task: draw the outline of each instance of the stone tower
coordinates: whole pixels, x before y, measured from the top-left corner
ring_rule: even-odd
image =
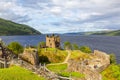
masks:
[[[60,48],[60,37],[59,36],[55,36],[54,34],[50,36],[48,34],[46,37],[46,47],[53,48]]]

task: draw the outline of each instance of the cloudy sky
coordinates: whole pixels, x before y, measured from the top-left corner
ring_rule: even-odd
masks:
[[[58,33],[75,32],[92,31],[109,30],[120,29],[120,1],[118,0],[0,0],[0,17],[6,19],[11,20],[18,23],[26,24],[42,32],[43,33]]]

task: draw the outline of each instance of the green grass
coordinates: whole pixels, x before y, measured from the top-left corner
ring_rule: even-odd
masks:
[[[77,60],[84,59],[91,59],[93,57],[89,56],[91,55],[86,53],[79,51],[81,50],[73,50],[70,57],[72,59],[79,59]]]
[[[56,73],[61,76],[66,77],[71,77],[69,76],[73,77],[78,78],[83,78],[84,76],[84,75],[78,72],[67,72],[67,68],[68,68],[67,64],[53,64],[55,65],[51,64],[46,66],[48,67],[47,68],[52,71]]]
[[[49,62],[54,63],[59,63],[64,61],[67,55],[67,52],[65,50],[61,50],[54,48],[45,48],[47,49],[43,48],[39,50],[39,56],[41,56],[47,57]],[[43,57],[41,57],[41,58],[42,58]]]
[[[113,64],[111,65],[107,68],[101,73],[103,77],[103,80],[120,80],[120,65],[117,65]]]
[[[47,68],[52,71],[57,73],[63,71],[67,69],[67,64],[56,64],[54,65],[50,64],[52,65],[47,65]]]
[[[33,73],[32,72],[20,67],[16,66],[12,66],[12,67],[4,69],[0,69],[0,80],[46,80],[43,78],[38,76]]]
[[[85,75],[78,72],[62,72],[58,74],[65,77],[71,77],[69,76],[73,77],[78,78],[83,78],[84,76]]]

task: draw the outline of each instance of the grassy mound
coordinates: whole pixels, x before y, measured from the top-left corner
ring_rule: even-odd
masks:
[[[27,70],[23,68],[16,66],[15,66],[8,68],[4,69],[0,69],[0,80],[45,80],[45,79],[36,75],[30,71]]]
[[[73,50],[71,53],[70,59],[76,59],[80,60],[87,59],[92,59],[92,56],[89,54],[82,52],[79,50]]]
[[[40,55],[40,58],[41,60],[40,60],[42,62],[42,60],[43,60],[43,63],[44,61],[47,61],[52,63],[60,63],[60,62],[63,62],[65,59],[67,55],[67,52],[65,50],[60,50],[55,48],[47,48],[45,49],[45,48],[43,48],[39,50],[39,55]],[[43,60],[44,59],[46,58],[46,60]],[[44,58],[42,59],[42,58]],[[48,60],[47,60],[48,59]]]

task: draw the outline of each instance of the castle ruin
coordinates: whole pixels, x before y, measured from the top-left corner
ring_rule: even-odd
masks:
[[[49,36],[48,34],[46,37],[46,47],[53,48],[60,48],[60,38],[57,34],[57,36],[53,34],[54,35]]]

